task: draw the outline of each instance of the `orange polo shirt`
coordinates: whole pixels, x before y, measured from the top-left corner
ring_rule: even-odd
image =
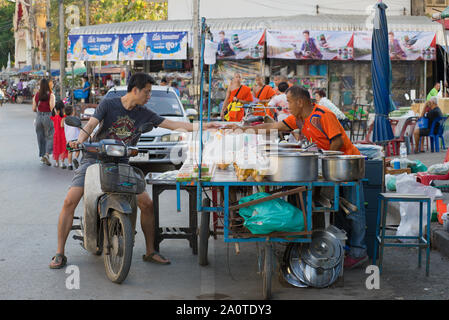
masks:
[[[276,95],[276,91],[270,86],[269,85],[265,85],[262,89],[257,92],[256,97],[260,100],[268,100],[272,98],[272,97]],[[254,109],[253,115],[258,116],[265,116],[265,114],[273,118],[273,114],[270,109]],[[268,103],[264,103],[265,107]]]
[[[332,139],[341,136],[343,140],[343,147],[338,151],[342,151],[346,155],[360,155],[359,150],[351,143],[339,121],[333,112],[322,106],[314,104],[314,108],[312,112],[302,125],[301,132],[306,138],[313,141],[320,148],[324,150],[330,150],[330,146]],[[283,120],[284,124],[292,130],[299,128],[300,121],[295,116],[291,115]]]
[[[238,88],[231,91],[229,99],[226,103],[226,105],[227,105],[232,102],[238,91],[237,99],[241,100],[246,101],[253,101],[253,96],[249,87],[244,85],[241,85],[240,90],[239,92],[239,88]],[[232,111],[231,110],[229,122],[239,122],[243,119],[244,115],[244,109],[240,107],[240,110],[236,112]]]

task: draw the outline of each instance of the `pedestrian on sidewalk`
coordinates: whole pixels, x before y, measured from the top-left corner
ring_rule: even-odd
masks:
[[[80,129],[77,127],[69,126],[64,120],[64,129],[66,141],[68,142],[77,140],[80,132]],[[73,167],[78,168],[79,164],[78,160],[76,159],[79,157],[80,151],[73,152],[75,153],[69,152],[68,155],[68,170],[73,170]],[[65,115],[68,116],[75,116],[75,112],[73,107],[67,104],[64,108]]]
[[[55,161],[54,167],[59,167],[60,165],[62,169],[66,169],[65,160],[68,156],[66,145],[66,141],[64,129],[64,117],[65,119],[64,110],[64,104],[60,99],[56,104],[52,112],[51,120],[53,121],[54,130],[53,141],[53,157]],[[61,160],[61,165],[59,163]]]
[[[39,156],[42,162],[49,166],[51,165],[49,157],[53,150],[53,138],[54,130],[52,120],[50,119],[51,113],[55,105],[55,97],[51,91],[48,80],[44,78],[40,82],[39,90],[34,97],[33,100],[32,110],[37,113],[35,124],[35,128],[37,136],[39,151]]]

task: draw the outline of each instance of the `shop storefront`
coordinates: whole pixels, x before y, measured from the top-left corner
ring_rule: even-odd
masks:
[[[208,19],[216,51],[217,63],[213,65],[212,82],[212,109],[219,110],[219,105],[224,99],[230,80],[236,71],[242,73],[244,84],[252,86],[256,75],[261,74],[266,77],[267,83],[272,82],[275,75],[284,75],[292,83],[303,85],[311,90],[324,89],[332,101],[346,111],[356,104],[368,105],[372,103],[371,56],[371,32],[367,16],[324,15],[310,16],[303,15],[290,17],[234,19]],[[166,78],[169,84],[174,81],[178,84],[181,98],[186,105],[193,105],[192,71],[193,45],[191,20],[174,21],[141,21],[83,27],[70,31],[68,61],[86,60],[115,63],[130,71],[142,71],[150,73],[158,82]],[[388,21],[391,34],[392,84],[392,98],[397,106],[411,105],[405,98],[405,93],[415,90],[417,99],[424,99],[433,78],[433,66],[436,60],[436,45],[444,42],[440,25],[426,17],[418,16],[390,16]],[[93,36],[99,36],[101,43],[95,43]]]

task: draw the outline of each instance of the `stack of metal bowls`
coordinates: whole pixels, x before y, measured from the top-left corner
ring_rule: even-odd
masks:
[[[312,233],[312,242],[303,244],[295,243],[290,244],[285,251],[283,264],[281,269],[285,280],[296,287],[309,287],[323,288],[332,285],[342,273],[344,257],[344,250],[342,242],[346,237],[343,231],[334,227],[331,229],[321,230],[317,230]]]

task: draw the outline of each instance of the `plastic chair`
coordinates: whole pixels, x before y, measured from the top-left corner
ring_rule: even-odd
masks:
[[[399,153],[399,147],[401,142],[405,142],[409,141],[409,143],[412,136],[413,138],[413,132],[415,128],[418,118],[416,117],[409,117],[405,122],[401,130],[400,136],[389,141],[389,142],[387,147],[389,152],[391,146],[392,149],[392,155],[398,155]]]
[[[440,150],[440,140],[438,139],[441,139],[443,148],[443,150],[446,149],[444,140],[443,136],[444,128],[444,124],[447,119],[447,117],[440,117],[436,119],[435,119],[433,123],[432,122],[432,127],[429,135],[431,144],[431,152],[439,152]],[[433,133],[435,132],[435,127],[437,123],[439,123],[439,127],[437,133]]]
[[[389,119],[390,123],[393,133],[394,133],[398,123],[399,123],[399,120],[391,119]]]
[[[372,139],[372,135],[374,126],[374,120],[369,127],[368,130],[368,131],[364,139],[364,140],[356,141],[353,143],[358,144],[374,144],[371,139]]]

